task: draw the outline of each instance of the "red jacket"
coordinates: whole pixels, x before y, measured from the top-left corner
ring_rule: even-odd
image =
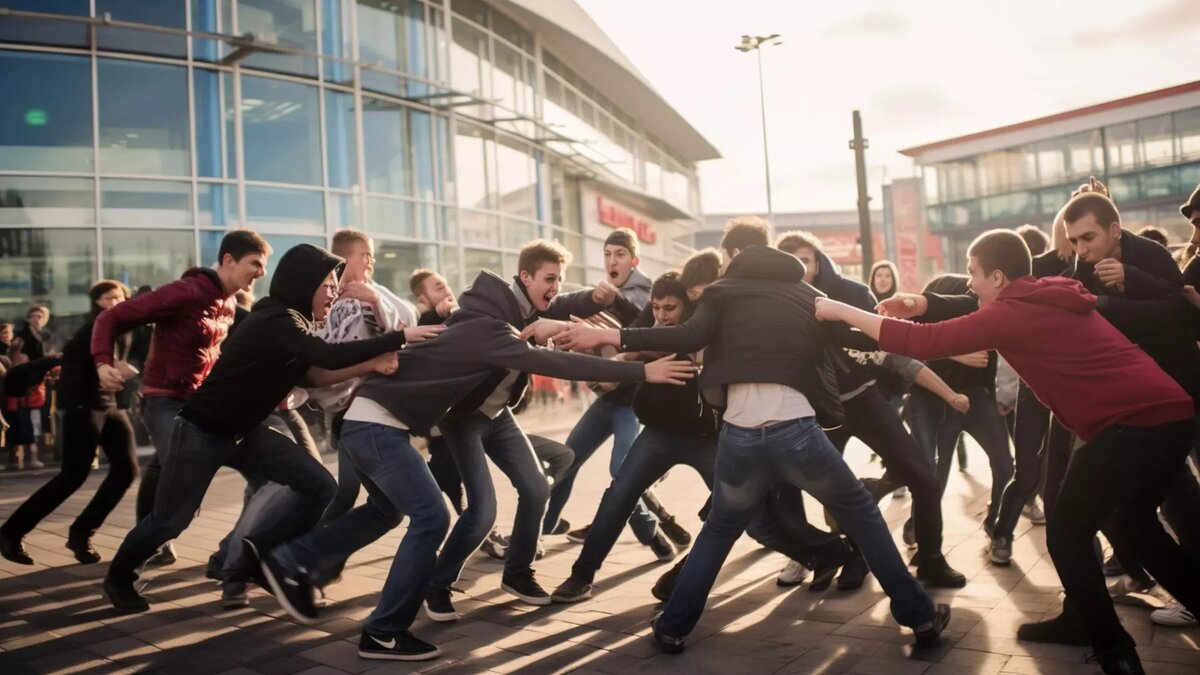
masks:
[[[186,398],[204,381],[220,354],[220,347],[233,321],[236,301],[224,289],[215,271],[207,268],[191,268],[180,279],[109,309],[100,314],[95,321],[91,343],[91,353],[96,363],[112,365],[115,337],[138,326],[153,323],[155,327],[143,374],[143,395]]]
[[[1078,281],[1057,277],[1038,279],[1028,276],[1010,283],[995,301],[966,316],[931,324],[918,324],[886,318],[880,329],[880,349],[923,360],[941,358],[995,348],[1063,425],[1085,440],[1112,425],[1142,427],[1193,419],[1193,399],[1147,355],[1095,311],[1096,299]]]

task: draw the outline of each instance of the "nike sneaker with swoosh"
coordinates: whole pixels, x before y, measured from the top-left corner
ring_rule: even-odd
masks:
[[[364,631],[361,636],[359,646],[359,656],[368,659],[408,661],[421,661],[434,659],[440,656],[440,650],[435,646],[417,638],[409,632],[382,635],[374,634]]]

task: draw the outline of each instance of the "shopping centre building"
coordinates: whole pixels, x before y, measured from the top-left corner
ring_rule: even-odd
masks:
[[[405,291],[408,272],[422,266],[440,269],[459,289],[482,268],[513,275],[519,246],[536,237],[559,240],[576,256],[567,280],[592,283],[601,276],[603,237],[616,226],[635,228],[642,245],[642,268],[652,275],[683,260],[692,229],[701,221],[697,162],[718,157],[717,150],[667,103],[576,3],[561,0],[5,0],[0,9],[0,319],[20,318],[31,301],[47,303],[61,318],[85,312],[87,286],[101,276],[157,287],[193,264],[211,264],[224,231],[246,226],[264,233],[278,254],[301,241],[326,245],[335,229],[352,225],[369,231],[377,241],[377,280]]]

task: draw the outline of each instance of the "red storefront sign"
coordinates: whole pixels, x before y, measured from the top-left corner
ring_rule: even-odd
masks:
[[[615,229],[624,227],[634,231],[639,241],[648,244],[655,244],[657,240],[657,235],[652,224],[628,212],[598,196],[596,200],[598,221],[602,224]]]

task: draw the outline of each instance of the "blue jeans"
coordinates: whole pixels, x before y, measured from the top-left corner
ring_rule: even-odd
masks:
[[[438,487],[423,458],[412,446],[408,431],[380,424],[345,421],[339,441],[368,495],[365,503],[326,523],[312,532],[275,549],[270,555],[290,570],[305,567],[314,583],[320,583],[350,555],[396,527],[406,514],[410,519],[406,532],[397,550],[376,607],[364,622],[364,629],[373,634],[389,635],[406,631],[414,620],[428,591],[437,559],[437,550],[449,528],[449,514]]]
[[[659,630],[666,636],[683,637],[690,633],[701,616],[707,596],[731,548],[760,509],[769,492],[777,482],[784,481],[814,496],[833,516],[845,532],[856,543],[879,582],[891,599],[891,613],[899,624],[915,628],[931,620],[934,606],[925,591],[909,572],[875,503],[812,417],[751,429],[725,424],[720,437],[713,498],[713,508],[686,561],[659,624]]]
[[[565,442],[575,453],[575,458],[563,477],[553,487],[543,525],[543,531],[550,532],[557,526],[563,510],[570,496],[576,476],[583,465],[611,435],[614,440],[609,466],[610,477],[614,478],[638,435],[639,423],[631,406],[614,404],[602,396],[592,404],[576,424]],[[653,538],[657,529],[657,521],[640,497],[628,521],[637,539],[647,545]]]
[[[467,507],[458,519],[443,546],[432,583],[435,588],[448,588],[458,577],[467,559],[477,550],[493,527],[497,513],[496,493],[487,461],[489,457],[509,479],[518,492],[517,508],[505,565],[505,575],[528,572],[535,557],[541,524],[550,490],[546,477],[528,439],[509,410],[505,409],[494,420],[479,412],[464,417],[444,418],[439,427],[462,478],[467,498]]]
[[[157,487],[162,471],[162,461],[166,454],[175,418],[184,404],[184,399],[159,396],[147,396],[142,401],[142,419],[156,450],[143,472],[138,489],[136,504],[136,516],[139,521],[147,516],[153,508]]]

